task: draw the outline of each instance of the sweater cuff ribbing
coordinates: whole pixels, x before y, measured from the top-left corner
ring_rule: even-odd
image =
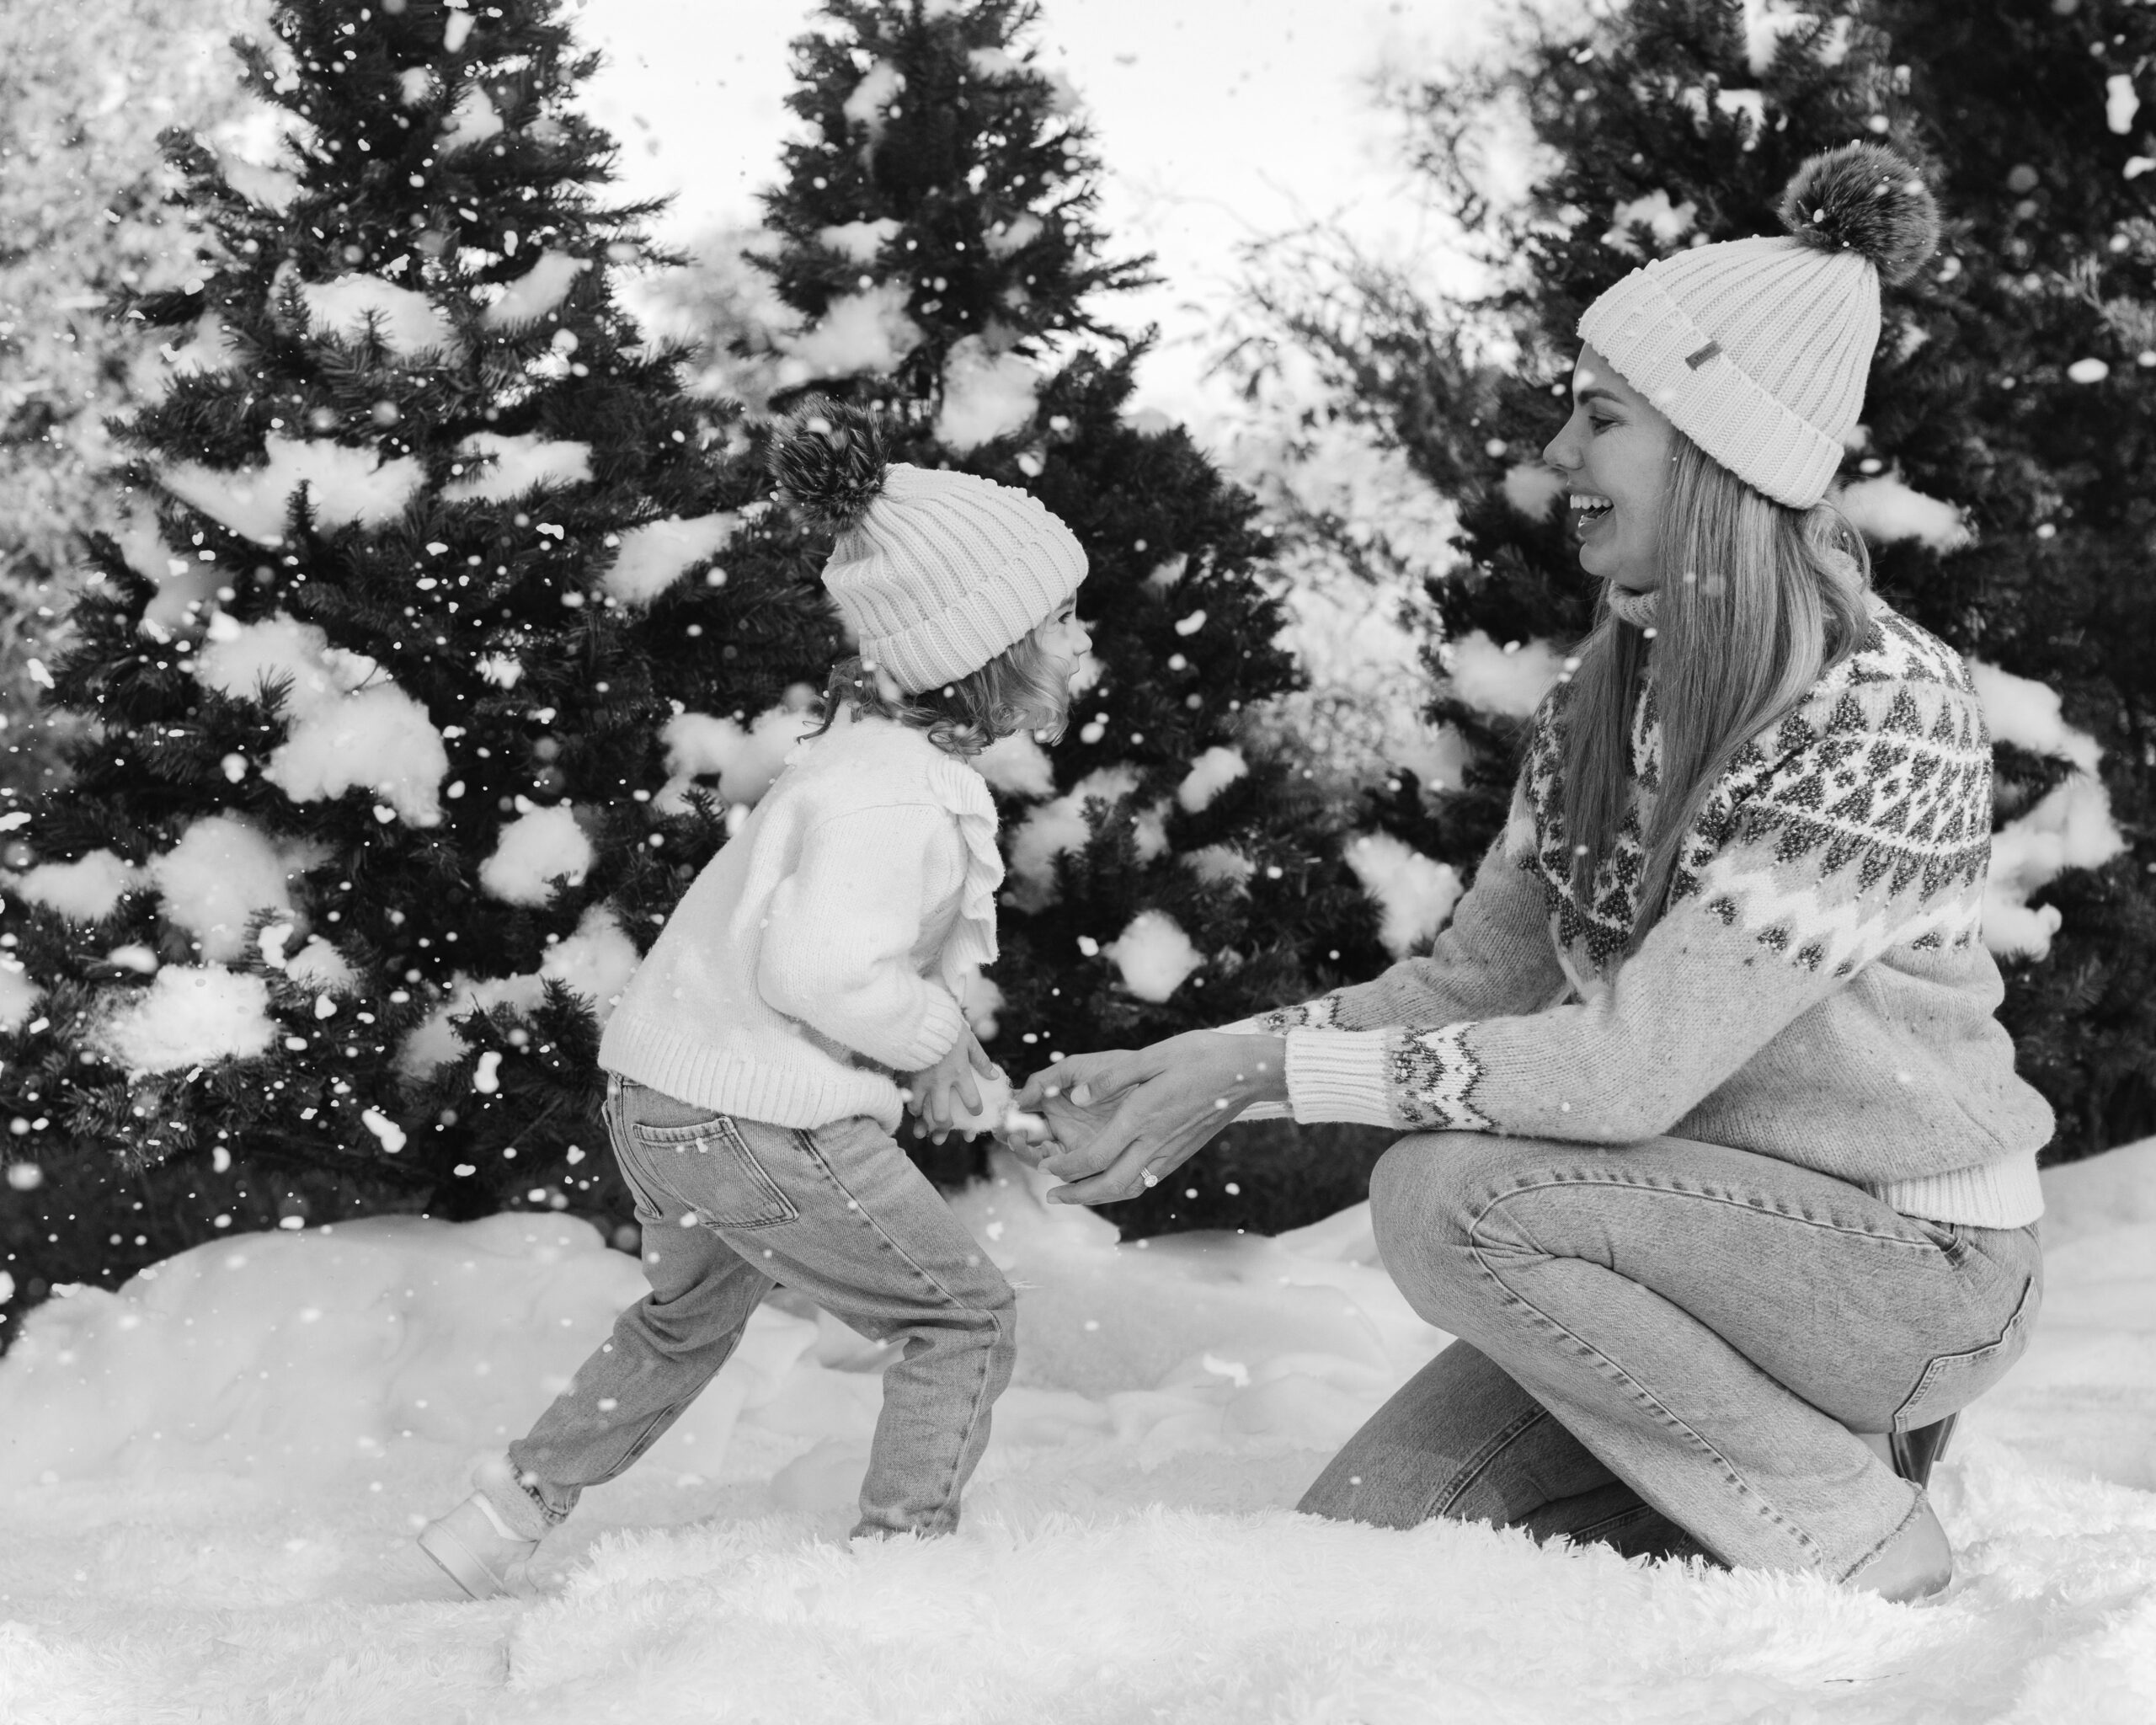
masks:
[[[2019,1228],[2040,1219],[2044,1209],[2043,1194],[2033,1152],[1936,1174],[1870,1186],[1876,1196],[1900,1213],[1935,1220],[1991,1228]]]
[[[950,991],[931,982],[924,988],[926,1012],[896,1069],[902,1074],[920,1071],[935,1065],[955,1046],[967,1025],[962,1009]]]
[[[1299,1123],[1342,1122],[1390,1127],[1399,1124],[1391,1108],[1388,1081],[1390,1031],[1378,1030],[1360,1032],[1298,1027],[1286,1032],[1288,1083],[1294,1118]]]

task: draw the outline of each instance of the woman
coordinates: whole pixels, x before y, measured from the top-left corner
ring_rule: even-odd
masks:
[[[1386,1267],[1423,1316],[1460,1338],[1366,1424],[1309,1491],[1304,1509],[1396,1526],[1441,1515],[1771,1569],[1816,1571],[1898,1599],[1929,1594],[1951,1578],[1951,1552],[1924,1494],[1927,1439],[2019,1356],[2041,1293],[2036,1153],[2052,1131],[2049,1108],[2014,1072],[1997,969],[1977,937],[1990,825],[1989,740],[1965,665],[1870,593],[1863,545],[1822,498],[1855,429],[1878,328],[1879,280],[1901,280],[1931,253],[1937,219],[1911,168],[1886,150],[1859,144],[1807,162],[1783,201],[1790,235],[1700,247],[1627,275],[1582,317],[1571,417],[1544,457],[1572,485],[1583,566],[1607,600],[1570,674],[1538,712],[1508,822],[1431,954],[1311,1003],[1141,1051],[1078,1057],[1035,1077],[1018,1102],[1048,1109],[1066,1201],[1108,1202],[1161,1178],[1230,1119],[1266,1112],[1412,1128],[1374,1171],[1372,1216]]]

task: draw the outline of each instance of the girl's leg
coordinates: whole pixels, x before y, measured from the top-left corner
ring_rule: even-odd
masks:
[[[858,1532],[948,1531],[956,1525],[961,1492],[987,1443],[991,1405],[1007,1384],[1015,1356],[1016,1299],[1003,1277],[893,1139],[865,1118],[801,1131],[688,1108],[679,1122],[655,1118],[640,1104],[616,1130],[622,1164],[658,1218],[646,1234],[664,1264],[688,1267],[681,1324],[669,1323],[674,1303],[655,1298],[624,1314],[612,1354],[595,1356],[584,1377],[515,1454],[521,1462],[559,1429],[573,1439],[576,1473],[601,1459],[624,1467],[722,1363],[756,1301],[774,1280],[807,1295],[865,1336],[904,1343],[883,1377],[883,1402],[862,1495]],[[616,1402],[605,1445],[590,1410],[601,1399]],[[559,1458],[532,1468],[549,1481],[568,1477]],[[624,1100],[655,1094],[625,1086]]]
[[[1016,1352],[1016,1299],[1008,1284],[924,1176],[873,1120],[853,1118],[804,1132],[738,1120],[731,1148],[753,1188],[763,1194],[760,1220],[749,1228],[724,1230],[738,1250],[866,1336],[903,1342],[902,1352],[883,1373],[883,1401],[861,1497],[857,1533],[948,1532],[957,1525],[962,1490],[987,1443],[992,1405],[1008,1383]]]
[[[508,1450],[516,1477],[552,1525],[568,1514],[584,1487],[611,1479],[625,1471],[671,1426],[730,1356],[749,1318],[772,1284],[709,1227],[680,1225],[688,1210],[653,1172],[649,1135],[696,1131],[721,1117],[646,1087],[624,1084],[607,1103],[607,1120],[619,1167],[633,1194],[642,1233],[642,1264],[652,1292],[619,1316],[611,1334],[525,1437]]]
[[[1689,1535],[1645,1502],[1505,1373],[1466,1342],[1454,1342],[1407,1382],[1345,1445],[1309,1488],[1298,1507],[1304,1512],[1403,1530],[1438,1517],[1526,1529],[1538,1541],[1556,1538],[1610,1545],[1625,1556],[1705,1556]]]
[[[1858,1577],[1920,1512],[1921,1498],[1855,1435],[1929,1424],[1980,1394],[2019,1357],[2036,1303],[2041,1274],[2033,1230],[1985,1231],[1908,1219],[1848,1183],[1765,1156],[1673,1138],[1616,1148],[1449,1133],[1405,1139],[1382,1160],[1372,1180],[1374,1218],[1385,1265],[1418,1311],[1483,1354],[1637,1495],[1729,1564]]]

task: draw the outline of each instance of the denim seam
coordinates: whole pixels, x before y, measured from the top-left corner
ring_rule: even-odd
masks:
[[[668,1195],[709,1227],[752,1231],[778,1226],[798,1220],[799,1210],[757,1159],[731,1118],[715,1114],[711,1120],[692,1126],[653,1128],[637,1122],[629,1122],[626,1135],[635,1151],[649,1156],[668,1147],[680,1154],[691,1146],[714,1145],[718,1153],[730,1156],[750,1188],[779,1210],[776,1215],[730,1216],[690,1201],[679,1192],[668,1188]],[[645,1135],[664,1132],[686,1134],[680,1139],[654,1139]],[[616,1161],[626,1164],[627,1159],[616,1149]]]
[[[1628,1523],[1661,1514],[1652,1504],[1642,1500],[1603,1519],[1568,1532],[1562,1536],[1577,1545],[1609,1542],[1597,1537]]]
[[[1823,1220],[1738,1196],[1638,1176],[1621,1177],[1599,1171],[1569,1177],[1522,1182],[1492,1198],[1492,1204],[1518,1193],[1578,1185],[1598,1185],[1658,1193],[1740,1208],[1802,1226],[1916,1250],[1936,1252],[1951,1259],[1953,1254],[1947,1245],[1928,1236],[1913,1237]]]
[[[1490,1211],[1518,1193],[1581,1183],[1551,1181],[1521,1185],[1490,1199],[1471,1216],[1468,1229],[1470,1248],[1479,1270],[1498,1289],[1506,1300],[1525,1310],[1532,1318],[1568,1340],[1598,1363],[1606,1373],[1668,1426],[1686,1435],[1722,1468],[1726,1483],[1756,1504],[1759,1515],[1790,1536],[1801,1550],[1812,1555],[1812,1567],[1821,1567],[1827,1554],[1817,1539],[1780,1509],[1736,1470],[1727,1457],[1606,1354],[1546,1313],[1506,1283],[1485,1258],[1480,1229]],[[1645,1185],[1648,1189],[1669,1190],[1655,1183],[1611,1182],[1603,1183]]]
[[[875,1219],[838,1174],[815,1142],[812,1130],[794,1128],[795,1135],[808,1157],[835,1188],[846,1196],[851,1212],[920,1278],[937,1293],[953,1308],[962,1312],[974,1311],[922,1265]],[[961,1463],[969,1445],[963,1435],[952,1452],[944,1482],[939,1491],[939,1520],[949,1514]],[[973,1407],[964,1430],[970,1435],[985,1415],[991,1355],[985,1351],[979,1358]],[[1006,1328],[1001,1313],[990,1310],[983,1313],[994,1326],[1000,1340]]]
[[[1889,1429],[1897,1433],[1913,1429],[1903,1423],[1903,1416],[1913,1407],[1920,1405],[1925,1394],[1945,1368],[1952,1363],[1994,1353],[2008,1345],[2025,1326],[2032,1302],[2040,1302],[2040,1283],[2036,1277],[2026,1279],[2014,1310],[1997,1338],[1974,1348],[1935,1355],[1926,1365],[1913,1388],[1892,1416]]]
[[[1496,1464],[1515,1441],[1538,1423],[1550,1418],[1547,1410],[1538,1406],[1525,1411],[1484,1445],[1430,1499],[1419,1519],[1423,1519],[1446,1514]]]
[[[1915,1521],[1928,1501],[1924,1490],[1912,1484],[1913,1497],[1909,1509],[1895,1528],[1856,1560],[1836,1578],[1838,1582],[1849,1582],[1899,1537]]]

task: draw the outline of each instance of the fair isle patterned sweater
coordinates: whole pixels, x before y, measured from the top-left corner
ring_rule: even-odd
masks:
[[[1430,956],[1399,963],[1379,979],[1237,1027],[1284,1033],[1294,1118],[1622,1144],[1669,1135],[1769,1155],[1855,1183],[1910,1215],[1994,1227],[2020,1227],[2042,1212],[2035,1156],[2053,1130],[2049,1106],[2015,1073],[2012,1043],[1994,1015],[2004,985],[1978,933],[1992,814],[1990,740],[1967,670],[1955,652],[1875,599],[1872,628],[1857,652],[1821,678],[1797,710],[1736,756],[1683,846],[1666,913],[1626,958],[1642,858],[1639,836],[1657,789],[1659,733],[1650,686],[1635,709],[1631,812],[1585,904],[1572,891],[1562,815],[1558,696],[1543,702],[1508,823]]]

